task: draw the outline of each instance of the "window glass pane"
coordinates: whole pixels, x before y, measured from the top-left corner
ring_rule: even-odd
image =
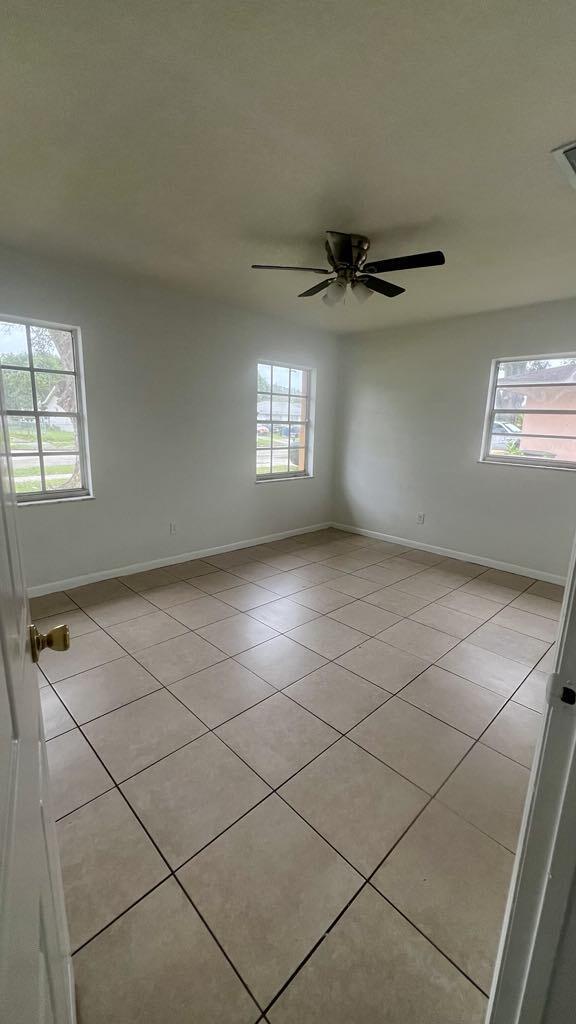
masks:
[[[31,326],[30,331],[33,365],[37,367],[74,371],[74,361],[72,335],[70,331],[64,331],[38,326]]]
[[[534,460],[546,460],[554,462],[576,462],[576,439],[563,437],[549,438],[520,437],[516,438],[500,434],[492,434],[490,448],[490,456],[522,458]]]
[[[35,379],[36,391],[39,411],[76,412],[76,390],[75,377],[56,373],[44,373],[40,371],[35,371]]]
[[[46,489],[50,491],[78,489],[82,486],[80,462],[79,455],[61,454],[63,455],[44,455],[44,468],[46,483]]]
[[[258,364],[257,376],[258,384],[258,391],[263,392],[270,392],[271,388],[271,366],[268,364]]]
[[[271,456],[271,452],[269,449],[264,451],[257,451],[256,456],[256,469],[257,475],[270,474]]]
[[[16,324],[8,322],[0,321],[0,361],[5,364],[7,363],[28,366],[29,362],[26,332],[25,326],[21,324]]]
[[[4,369],[2,372],[2,380],[3,384],[5,405],[7,409],[33,411],[33,403],[31,379],[31,375],[29,371],[21,370],[8,370]]]
[[[305,449],[301,448],[290,448],[290,461],[289,468],[290,472],[304,472],[306,466]]]
[[[290,420],[302,421],[306,419],[306,410],[307,402],[305,398],[290,398]]]
[[[298,447],[305,447],[306,443],[306,426],[303,424],[290,424],[290,432],[291,446]]]
[[[291,394],[302,395],[307,393],[308,372],[303,370],[291,369],[290,374],[290,388]]]
[[[13,453],[25,451],[38,451],[38,441],[35,417],[8,416],[7,419],[10,442],[10,448]]]
[[[288,420],[289,408],[289,401],[288,397],[283,397],[273,396],[272,401],[272,420]]]
[[[272,441],[273,448],[287,448],[289,444],[289,428],[287,424],[274,424],[273,428]]]
[[[505,380],[510,382],[523,383],[538,383],[538,382],[555,384],[576,380],[576,356],[566,356],[555,358],[549,358],[543,357],[530,360],[513,360],[500,362],[498,368],[498,382]]]
[[[276,451],[272,451],[272,473],[276,474],[283,473],[288,473],[288,449]]]
[[[38,456],[14,456],[12,459],[12,464],[16,493],[20,494],[40,491],[42,487],[40,464]]]
[[[290,381],[290,371],[288,367],[273,366],[273,385],[272,390],[281,394],[288,394]]]
[[[271,446],[272,427],[271,423],[258,423],[256,430],[256,441],[257,447],[267,448]]]
[[[78,427],[77,418],[73,417],[55,416],[50,417],[41,416],[40,421],[40,426],[43,452],[53,450],[57,451],[66,449],[78,451],[79,447]]]
[[[493,435],[500,434],[514,435],[520,433],[558,436],[563,437],[576,437],[576,413],[534,412],[528,410],[518,413],[496,413],[492,430]]]
[[[572,410],[576,411],[576,387],[569,387],[561,385],[542,385],[544,386],[526,387],[517,386],[511,387],[500,387],[496,389],[495,408],[504,410],[515,409],[529,409]]]
[[[271,403],[270,395],[266,395],[258,394],[257,405],[257,418],[263,420],[270,420],[270,401]]]

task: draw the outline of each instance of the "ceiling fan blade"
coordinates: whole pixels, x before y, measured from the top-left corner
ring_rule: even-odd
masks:
[[[445,257],[442,251],[432,251],[401,257],[393,258],[366,263],[364,269],[368,273],[378,273],[390,271],[402,270],[443,265],[445,262]]]
[[[300,293],[298,297],[307,297],[312,296],[318,293],[329,286],[336,278],[331,278],[328,280],[322,281],[316,284],[304,292]]]
[[[277,269],[293,271],[310,272],[321,274],[331,274],[333,271],[323,268],[298,267],[292,266],[270,265],[252,265],[252,269]]]
[[[356,279],[372,290],[388,297],[394,297],[406,291],[405,289],[390,282],[384,281],[367,274]]]

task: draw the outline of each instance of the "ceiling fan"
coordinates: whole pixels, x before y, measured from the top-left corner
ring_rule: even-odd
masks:
[[[370,241],[366,236],[327,230],[325,246],[328,261],[332,269],[309,267],[279,266],[255,264],[251,269],[287,270],[329,275],[329,278],[300,293],[298,297],[309,297],[325,290],[323,300],[328,306],[343,301],[348,284],[358,301],[363,302],[374,292],[390,297],[400,295],[405,289],[390,282],[382,280],[372,275],[400,270],[442,265],[446,262],[442,251],[426,252],[400,257],[367,262]]]

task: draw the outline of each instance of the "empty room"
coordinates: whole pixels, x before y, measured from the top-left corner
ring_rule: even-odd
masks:
[[[563,0],[439,0],[206,0],[109,3],[25,0],[4,6],[1,37],[0,286],[0,1014],[8,1024],[564,1024],[576,1016],[571,961],[576,940],[576,577],[572,556],[576,519],[576,114],[572,67],[576,8]]]

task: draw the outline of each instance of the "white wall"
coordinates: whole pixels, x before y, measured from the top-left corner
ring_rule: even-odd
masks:
[[[13,252],[0,252],[0,314],[18,315],[81,326],[83,341],[89,433],[95,500],[23,507],[20,516],[27,584],[45,584],[86,574],[302,528],[331,520],[333,475],[332,428],[335,346],[332,338],[217,303],[204,302],[184,290],[111,273],[27,260]],[[314,479],[254,484],[256,361],[268,358],[317,367],[315,474]],[[176,537],[169,536],[169,521],[177,522]]]
[[[341,402],[338,479],[334,518],[337,522],[517,565],[545,573],[564,575],[576,526],[576,472],[478,463],[491,361],[494,357],[576,351],[576,301],[566,301],[409,326],[341,339]],[[426,514],[424,526],[415,524],[418,511]]]

